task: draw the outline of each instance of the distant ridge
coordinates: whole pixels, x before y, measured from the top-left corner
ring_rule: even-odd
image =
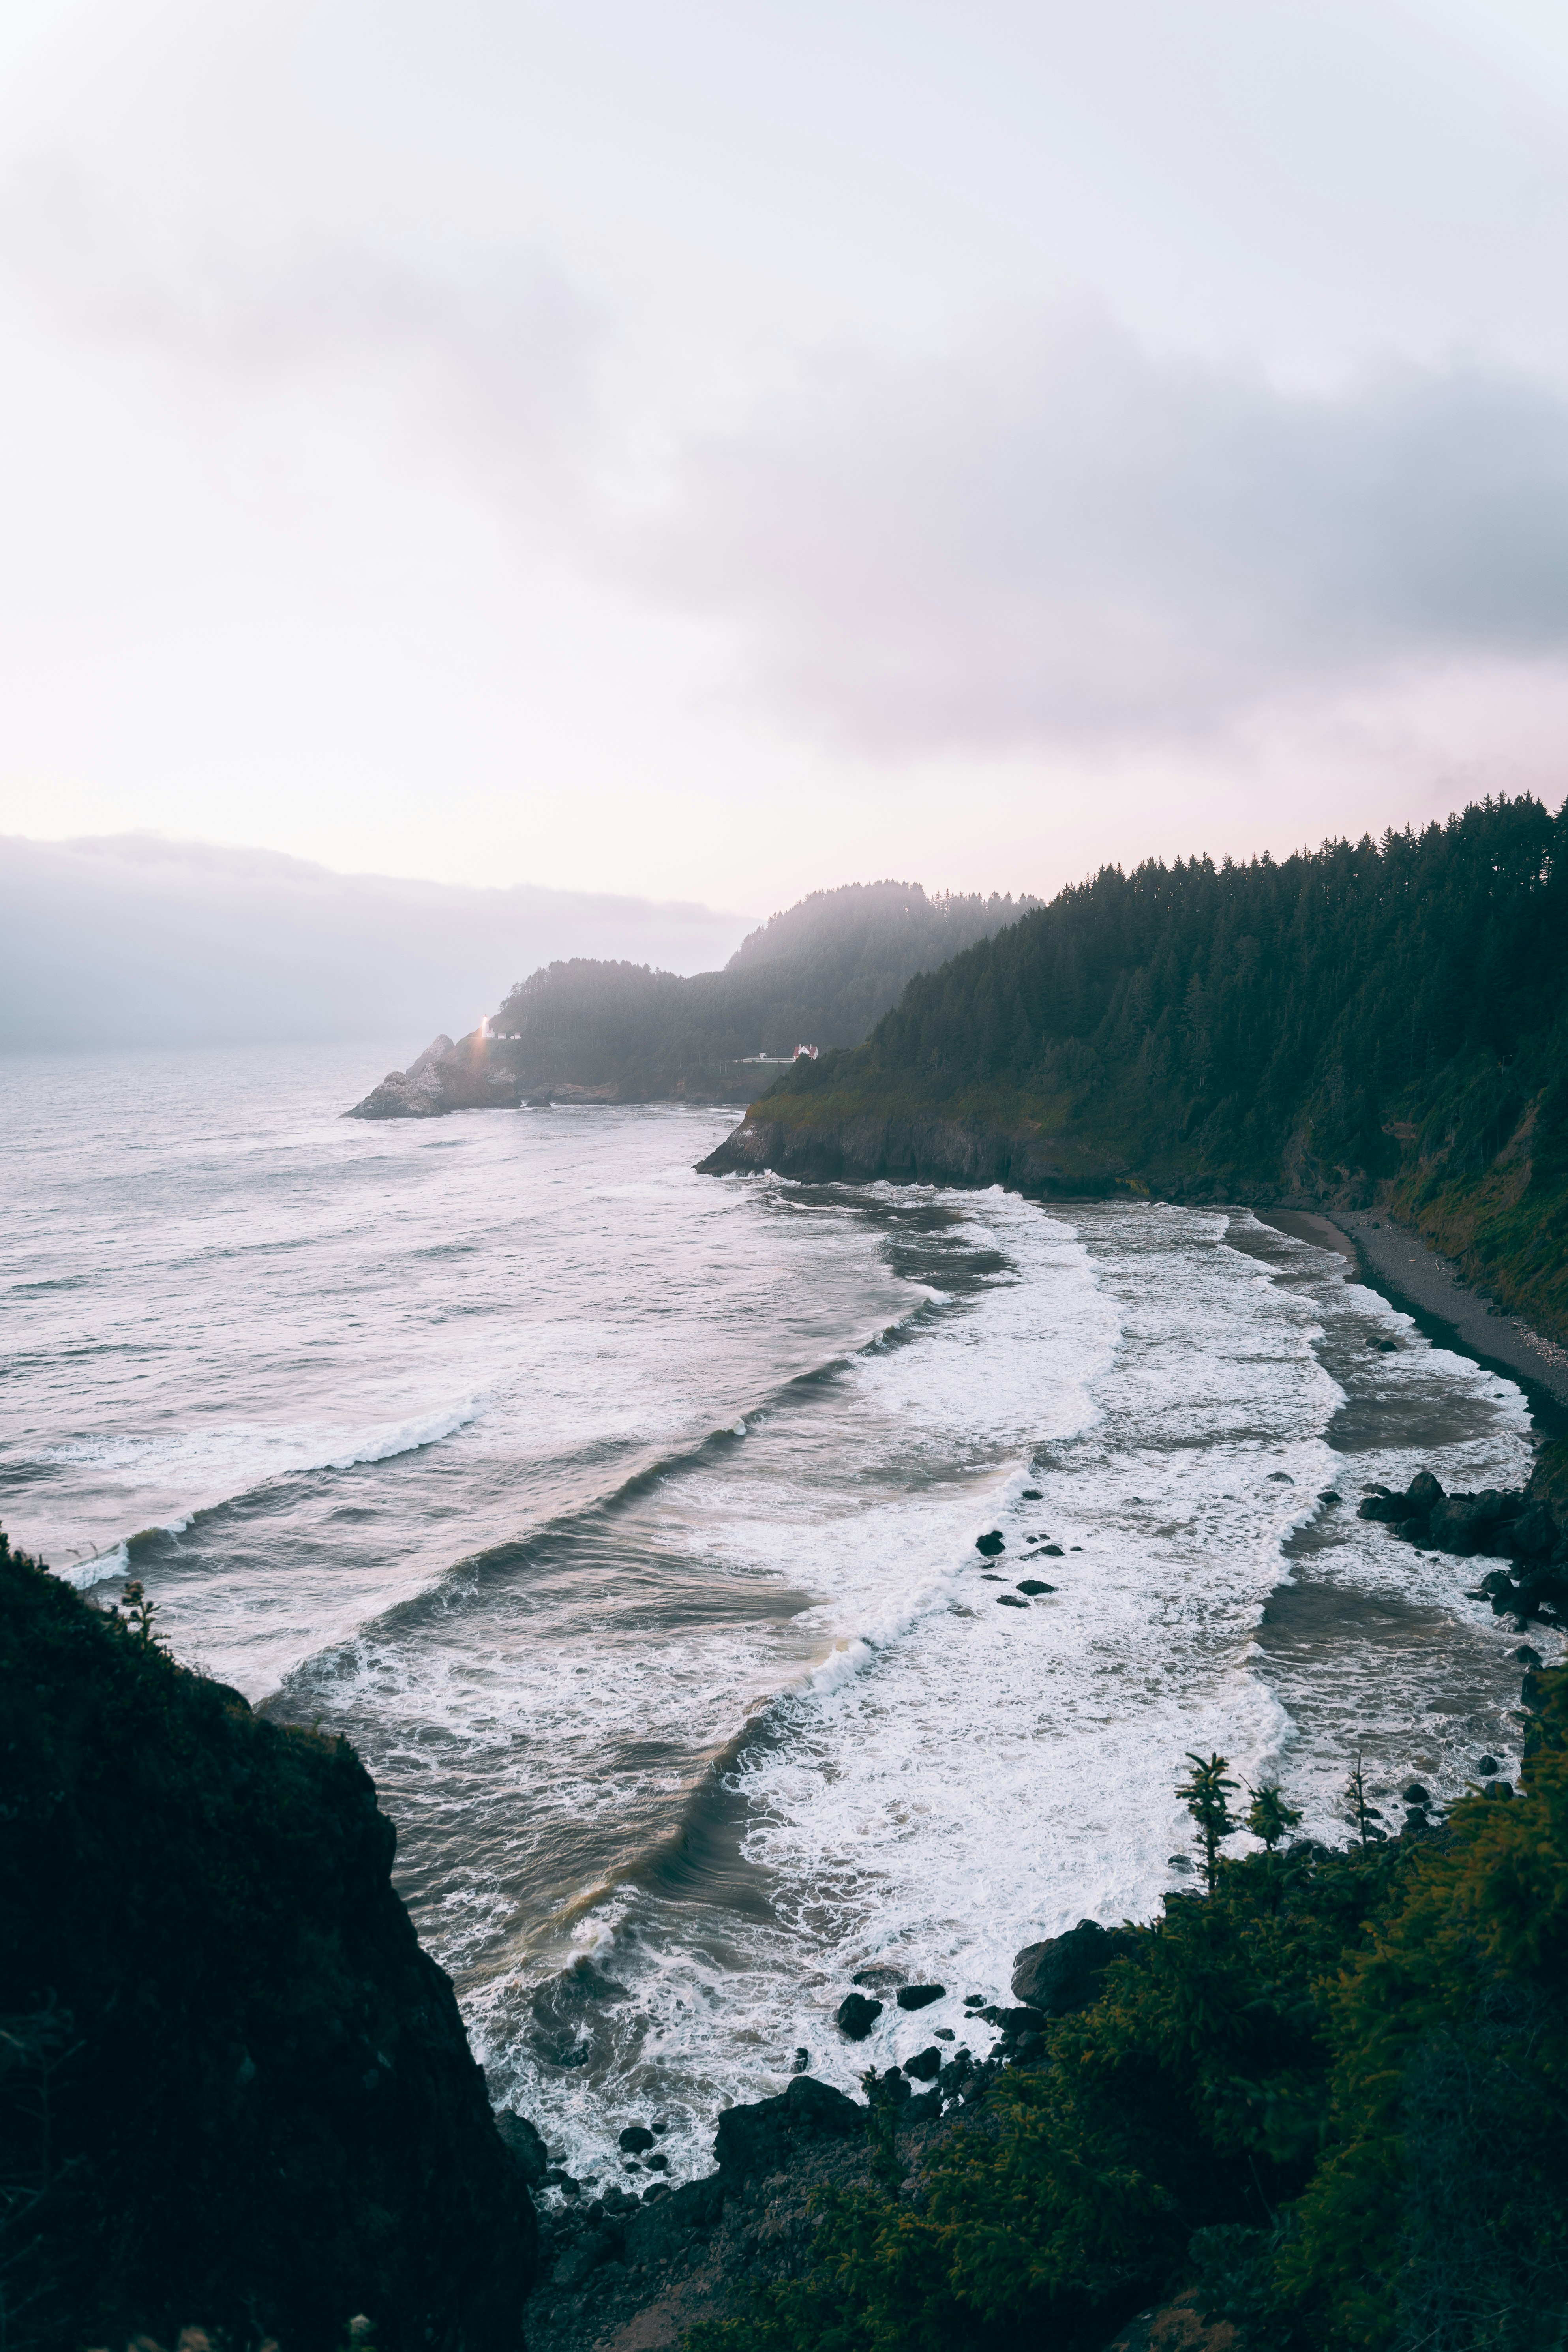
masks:
[[[1568,821],[1529,797],[1489,799],[1428,828],[1240,866],[1208,859],[1107,869],[912,983],[863,1045],[783,1073],[706,1166],[712,1172],[764,1166],[801,1175],[1009,1183],[1037,1193],[1152,1192],[1167,1197],[1383,1205],[1559,1338],[1568,1333]]]
[[[858,1045],[913,978],[1013,922],[1038,902],[1024,897],[928,895],[919,884],[886,880],[816,892],[751,933],[721,970],[686,977],[632,962],[582,959],[553,961],[511,989],[487,1026],[457,1043],[440,1036],[405,1071],[391,1073],[350,1115],[369,1118],[437,1116],[458,1108],[511,1105],[542,1095],[617,1101],[667,1099],[745,1102],[759,1074],[743,1066],[745,1056],[792,1053],[803,1042],[824,1050]]]

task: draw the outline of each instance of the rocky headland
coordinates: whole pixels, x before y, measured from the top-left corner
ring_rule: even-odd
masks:
[[[513,1072],[493,1065],[489,1042],[482,1032],[476,1032],[457,1044],[447,1034],[439,1034],[402,1071],[393,1070],[343,1115],[367,1120],[437,1118],[461,1109],[516,1107],[522,1097]]]
[[[457,1043],[440,1035],[406,1070],[391,1072],[347,1115],[374,1119],[437,1117],[454,1110],[563,1102],[679,1100],[742,1105],[755,1089],[758,1055],[788,1058],[799,1044],[824,1050],[858,1044],[912,977],[1004,927],[1037,902],[1003,897],[928,897],[919,885],[885,881],[814,893],[752,933],[721,971],[682,975],[634,963],[579,958],[550,963],[513,988],[479,1028]]]

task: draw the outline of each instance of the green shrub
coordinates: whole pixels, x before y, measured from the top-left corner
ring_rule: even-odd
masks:
[[[1051,2027],[1045,2063],[1002,2075],[975,2122],[960,2124],[911,2194],[871,2186],[826,2196],[809,2273],[761,2294],[750,2316],[696,2330],[688,2352],[964,2352],[1048,2344],[1063,2352],[1096,2352],[1126,2317],[1150,2300],[1195,2284],[1204,2309],[1240,2323],[1250,2351],[1543,2352],[1562,2344],[1568,2300],[1568,2041],[1560,2004],[1568,1979],[1568,1671],[1548,1674],[1521,1795],[1511,1803],[1467,1798],[1444,1835],[1371,1840],[1338,1853],[1310,1843],[1216,1863],[1213,1895],[1180,1896],[1110,1965],[1100,2000]]]

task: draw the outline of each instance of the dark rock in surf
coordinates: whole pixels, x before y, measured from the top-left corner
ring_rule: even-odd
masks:
[[[1065,1556],[1062,1546],[1055,1543],[1047,1543],[1040,1548],[1040,1557],[1061,1558]]]
[[[720,2118],[713,2149],[725,2189],[749,2178],[761,2179],[783,2167],[802,2142],[825,2138],[856,2139],[863,2135],[867,2110],[843,2094],[806,2074],[795,2078],[784,2092],[773,2098],[728,2109]]]
[[[899,2009],[907,2011],[917,2011],[945,1997],[946,1988],[935,1983],[910,1985],[900,1988],[896,1997]]]
[[[878,1993],[893,1990],[908,1981],[908,1971],[890,1963],[873,1965],[854,1974],[850,1980],[854,1986]]]
[[[1043,1491],[1034,1486],[1022,1490],[1021,1499],[1027,1501],[1038,1501],[1043,1499]]]
[[[1012,1593],[1004,1593],[995,1597],[998,1604],[1016,1609],[1026,1609],[1028,1605],[1027,1601]]]
[[[1005,1549],[1005,1538],[1000,1530],[993,1529],[975,1540],[975,1549],[986,1558],[994,1558]]]
[[[1005,2037],[1014,2038],[1032,2032],[1040,2033],[1049,2022],[1048,2015],[1035,2004],[989,2007],[980,2013],[986,2021],[998,2028]]]
[[[1123,1941],[1121,1931],[1110,1931],[1088,1917],[1066,1933],[1024,1948],[1015,1958],[1011,1985],[1015,1999],[1048,2016],[1063,2016],[1088,2006],[1098,1997],[1105,1969]]]
[[[846,1997],[836,2012],[836,2021],[839,2029],[848,2039],[858,2041],[865,2039],[882,2012],[883,2003],[856,1991]]]
[[[880,2077],[868,2074],[865,2079],[869,2101],[872,2106],[901,2106],[911,2099],[911,2085],[899,2066],[889,2066]]]
[[[622,2129],[618,2136],[618,2146],[623,2154],[637,2155],[655,2147],[654,2134],[645,2126],[634,2125]]]
[[[537,2029],[530,2037],[533,2049],[546,2063],[569,2069],[588,2063],[595,2053],[591,2035],[596,2011],[629,1998],[626,1989],[600,1973],[584,1955],[571,1968],[542,1984],[531,1999],[531,2009]],[[586,2031],[591,2038],[579,2038]]]
[[[503,2142],[510,2151],[521,2175],[531,2190],[542,2185],[547,2168],[547,2158],[544,2141],[533,2125],[521,2115],[504,2109],[496,2111],[496,2125]]]
[[[903,2072],[917,2080],[930,2082],[935,2079],[941,2070],[942,2054],[934,2044],[904,2062]]]
[[[1057,1588],[1046,1581],[1036,1579],[1026,1579],[1019,1581],[1016,1590],[1031,1598],[1054,1592]]]

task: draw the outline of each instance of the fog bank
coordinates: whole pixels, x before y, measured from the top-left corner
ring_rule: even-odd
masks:
[[[573,956],[624,958],[684,973],[721,965],[757,919],[695,905],[521,886],[494,890],[340,872],[272,853],[131,835],[58,843],[0,835],[0,1049],[406,1038],[410,1056],[439,1029],[460,1035],[497,1005],[510,985],[551,960]]]

